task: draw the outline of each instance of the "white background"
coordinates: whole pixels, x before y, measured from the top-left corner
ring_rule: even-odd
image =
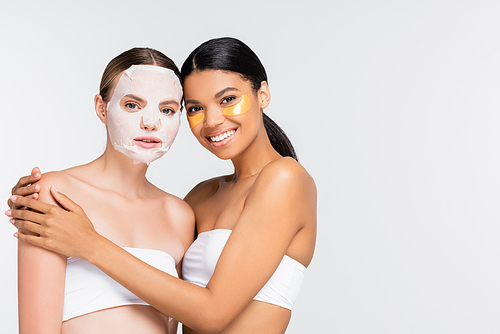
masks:
[[[98,91],[100,77],[108,61],[121,52],[135,46],[151,46],[169,55],[180,66],[190,51],[207,39],[229,35],[243,40],[258,54],[267,70],[273,99],[266,112],[289,133],[302,163],[316,180],[319,195],[317,248],[287,333],[500,333],[499,192],[500,3],[496,1],[188,1],[99,1],[20,1],[0,4],[0,36],[1,166],[0,193],[6,202],[12,185],[35,165],[48,172],[88,162],[104,150],[105,130],[93,112],[93,97]],[[169,154],[152,165],[147,177],[161,188],[182,198],[198,181],[233,170],[230,161],[219,161],[196,142],[183,118],[182,128]],[[16,272],[16,240],[6,217],[0,227],[1,333],[15,333],[17,329]]]

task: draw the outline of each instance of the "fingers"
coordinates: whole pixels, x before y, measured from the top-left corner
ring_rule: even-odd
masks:
[[[10,197],[7,202],[9,208],[14,209],[18,209],[18,207],[14,205],[14,204],[10,199]]]
[[[11,218],[11,222],[17,227],[19,227],[19,225],[17,225],[20,220],[26,220],[40,224],[44,224],[46,221],[46,215],[38,213],[33,211],[27,210],[9,210],[5,212],[6,215]],[[16,220],[14,221],[14,223],[12,219]]]
[[[16,220],[14,224],[13,225],[18,228],[19,232],[21,232],[25,234],[29,234],[29,232],[35,233],[37,237],[38,236],[43,233],[43,227],[36,223],[29,221],[20,220]]]
[[[26,208],[19,205],[17,205],[9,198],[7,202],[9,208],[17,210],[17,209]],[[33,199],[38,200],[39,198],[39,193],[37,192],[33,193],[32,193],[30,197]],[[22,189],[21,187],[20,189]]]
[[[39,184],[31,184],[31,185],[18,188],[14,191],[13,195],[21,196],[25,196],[33,194],[39,192],[41,188]]]
[[[12,189],[11,195],[21,195],[16,193],[16,190],[19,188],[24,187],[28,185],[36,182],[40,180],[41,179],[41,175],[40,171],[38,167],[36,167],[30,172],[32,173],[28,176],[21,177],[17,183]]]
[[[45,248],[44,245],[44,239],[40,237],[31,235],[27,235],[20,232],[16,232],[15,234],[14,232],[14,237],[18,238],[20,241],[24,242],[37,246]]]
[[[49,212],[52,208],[57,208],[56,206],[39,201],[28,197],[13,196],[12,195],[10,199],[17,205],[20,206],[24,206],[35,210],[40,212],[45,213]],[[28,210],[12,210],[12,212],[26,211]]]
[[[36,167],[32,169],[30,176],[21,177],[15,186],[12,188],[11,193],[13,195],[23,196],[32,195],[32,198],[38,199],[38,193],[41,189],[39,185],[32,183],[35,183],[41,179],[41,174],[39,169],[40,168]],[[9,199],[7,202],[8,206],[13,209],[18,209],[21,207],[15,204]]]
[[[69,211],[74,212],[78,211],[81,207],[70,199],[70,198],[63,194],[58,191],[55,187],[56,186],[51,186],[50,191],[55,200],[65,209]]]
[[[32,175],[36,177],[40,177],[41,175],[40,169],[38,167],[34,167],[31,172],[31,176]]]

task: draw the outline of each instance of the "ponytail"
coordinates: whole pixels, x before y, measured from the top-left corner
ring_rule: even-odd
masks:
[[[283,130],[269,117],[263,112],[263,120],[266,131],[270,141],[273,147],[280,155],[284,157],[289,156],[298,161],[298,158],[295,152],[294,148],[289,139]]]

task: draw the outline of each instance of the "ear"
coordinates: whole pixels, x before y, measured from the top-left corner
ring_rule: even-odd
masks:
[[[94,99],[95,110],[97,115],[101,121],[102,123],[107,124],[106,111],[106,104],[103,100],[102,96],[98,94],[97,94]]]
[[[266,81],[262,81],[257,95],[259,102],[260,108],[263,109],[267,107],[269,105],[271,97],[268,85]]]

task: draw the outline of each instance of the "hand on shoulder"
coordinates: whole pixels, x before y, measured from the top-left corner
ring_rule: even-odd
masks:
[[[54,199],[50,192],[51,186],[56,188],[59,191],[66,193],[71,181],[72,177],[64,170],[60,171],[54,171],[43,173],[41,179],[38,183],[40,186],[40,200],[47,203],[52,204],[58,204]]]

